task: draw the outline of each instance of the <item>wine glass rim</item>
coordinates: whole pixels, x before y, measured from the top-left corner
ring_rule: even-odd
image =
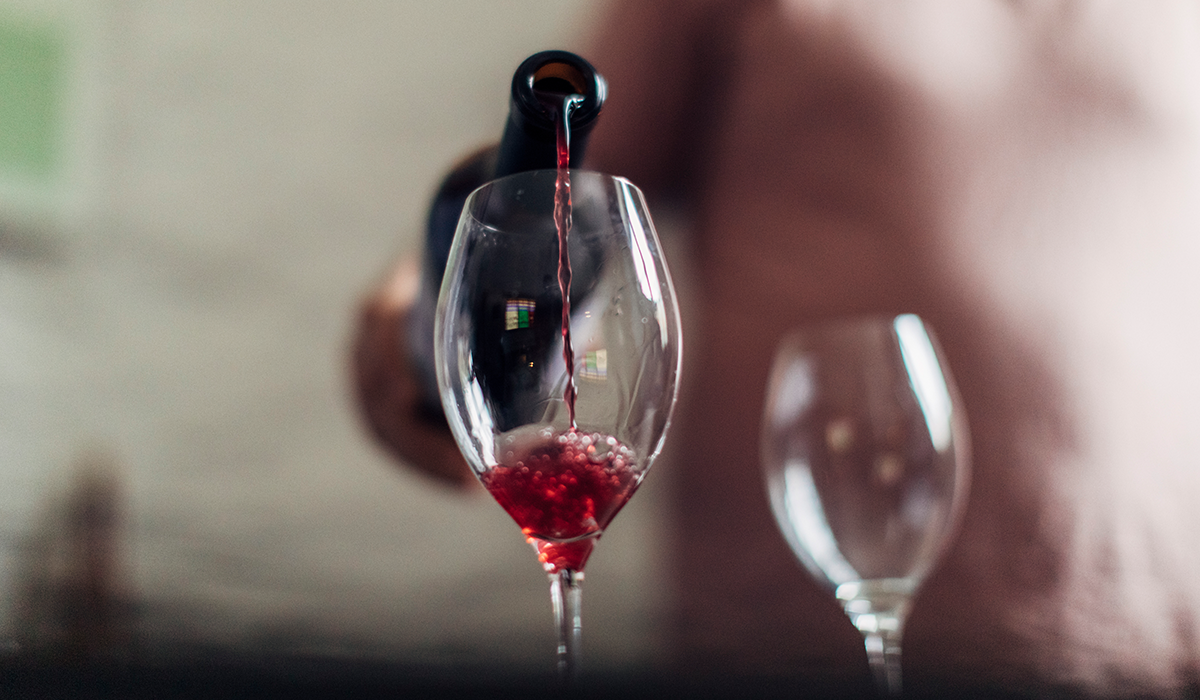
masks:
[[[490,180],[479,186],[468,195],[469,199],[485,189],[492,188],[501,184],[521,179],[548,178],[557,178],[557,170],[553,168],[538,169],[521,171]],[[634,183],[622,176],[614,175],[601,171],[582,168],[569,168],[568,171],[572,178],[583,178],[613,181],[641,192],[640,188]]]
[[[839,315],[834,315],[816,318],[793,325],[784,331],[779,338],[776,348],[782,348],[800,343],[804,338],[843,331],[872,327],[889,327],[895,330],[897,323],[903,324],[915,322],[937,343],[935,330],[925,317],[914,312],[865,311]]]

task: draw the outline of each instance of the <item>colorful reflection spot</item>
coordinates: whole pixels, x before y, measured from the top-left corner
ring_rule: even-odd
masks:
[[[584,378],[601,380],[606,378],[607,374],[607,354],[605,348],[593,351],[589,351],[585,353],[583,365],[580,371],[580,375]]]
[[[507,301],[505,313],[505,330],[509,331],[518,329],[527,328],[531,325],[534,315],[535,301],[528,299],[512,299]]]

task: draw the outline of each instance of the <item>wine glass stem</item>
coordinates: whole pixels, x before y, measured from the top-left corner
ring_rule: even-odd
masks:
[[[882,630],[864,633],[866,650],[871,671],[880,694],[886,697],[899,697],[902,693],[900,631]]]
[[[578,676],[580,663],[581,633],[580,611],[581,607],[581,585],[584,577],[583,573],[567,569],[562,569],[550,575],[552,602],[559,639],[557,655],[559,676],[564,686],[570,687]]]

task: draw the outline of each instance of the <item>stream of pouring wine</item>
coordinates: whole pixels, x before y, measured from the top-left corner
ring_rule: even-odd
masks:
[[[570,113],[584,99],[581,95],[573,94],[564,98],[556,123],[557,170],[554,207],[554,218],[558,236],[559,251],[558,268],[558,281],[562,299],[562,313],[561,330],[563,341],[563,355],[567,380],[564,392],[564,399],[568,408],[571,431],[576,430],[576,413],[575,409],[576,389],[574,374],[574,356],[570,333],[570,303],[569,296],[572,273],[568,250],[568,238],[572,224],[570,168]]]

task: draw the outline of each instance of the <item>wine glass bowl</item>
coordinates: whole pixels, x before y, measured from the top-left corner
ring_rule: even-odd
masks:
[[[769,382],[762,431],[762,453],[766,482],[773,513],[791,548],[813,576],[829,585],[856,627],[863,633],[872,669],[882,691],[900,692],[899,641],[912,596],[947,545],[965,499],[969,468],[967,427],[957,393],[935,338],[918,316],[907,314],[898,316],[871,316],[820,323],[794,332],[779,345]]]
[[[589,554],[609,523],[634,492],[662,446],[675,401],[681,353],[679,319],[673,287],[641,192],[626,180],[588,171],[569,171],[569,218],[565,221],[555,209],[556,192],[562,193],[562,177],[552,169],[509,175],[478,188],[465,203],[444,276],[434,329],[436,375],[448,423],[467,461],[483,485],[518,524],[551,578],[560,630],[560,664],[569,675],[576,664],[578,628],[578,585]],[[560,268],[560,229],[566,230],[569,269]],[[570,280],[565,295],[559,277]]]
[[[473,470],[479,475],[498,462],[494,437],[516,431],[514,441],[532,426],[548,426],[560,432],[572,427],[564,391],[568,379],[562,354],[562,300],[555,275],[558,257],[557,233],[551,214],[556,172],[544,170],[517,174],[489,183],[472,194],[464,208],[440,295],[435,334],[439,386],[451,426]],[[626,180],[586,171],[572,171],[572,228],[568,239],[573,278],[570,290],[572,336],[576,353],[576,428],[606,432],[641,457],[637,471],[643,471],[660,448],[674,401],[680,354],[679,321],[673,290],[641,192]]]

